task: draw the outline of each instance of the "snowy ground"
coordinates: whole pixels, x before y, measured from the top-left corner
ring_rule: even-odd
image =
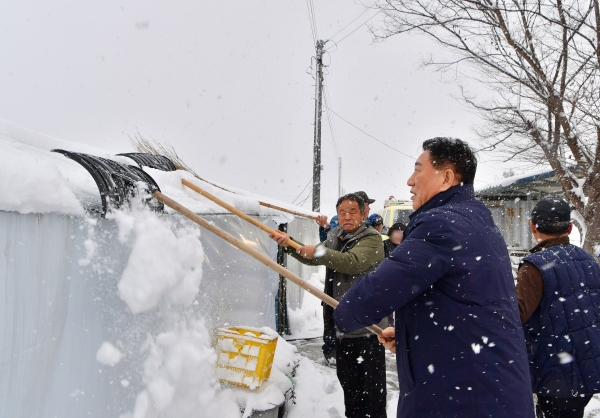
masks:
[[[298,353],[303,357],[296,372],[295,382],[296,386],[296,404],[290,406],[288,418],[298,418],[310,416],[317,418],[325,418],[344,417],[344,411],[343,392],[336,375],[336,370],[325,365],[321,347],[323,343],[321,338],[307,340],[295,340],[290,342],[297,347]],[[398,379],[395,356],[386,351],[388,417],[395,418],[398,398]]]
[[[336,370],[325,365],[324,359],[321,349],[323,328],[322,309],[321,302],[313,296],[305,294],[301,310],[289,310],[290,324],[292,335],[287,337],[288,341],[295,346],[300,357],[300,361],[294,377],[295,387],[296,403],[289,406],[289,418],[301,418],[305,417],[324,418],[344,417],[344,411],[343,392],[336,375]],[[388,416],[395,417],[398,397],[398,377],[396,367],[395,356],[386,351]],[[323,287],[324,276],[322,272],[313,275],[308,281],[319,289]]]

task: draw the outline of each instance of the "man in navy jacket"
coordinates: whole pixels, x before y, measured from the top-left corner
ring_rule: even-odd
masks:
[[[572,229],[569,204],[562,199],[545,198],[538,201],[531,214],[530,228],[538,244],[531,250],[531,254],[524,258],[519,269],[516,288],[521,318],[527,343],[533,391],[537,394],[538,415],[547,418],[583,418],[586,406],[594,393],[600,393],[600,329],[597,325],[600,321],[600,267],[592,256],[580,248],[570,244],[569,235]]]
[[[436,138],[423,142],[424,151],[415,163],[415,171],[407,183],[411,188],[414,212],[405,231],[405,238],[377,270],[358,282],[347,292],[334,312],[335,323],[342,332],[350,332],[378,321],[395,311],[395,329],[385,329],[386,347],[396,352],[400,391],[398,417],[407,418],[438,417],[453,417],[534,418],[534,412],[527,356],[507,249],[488,209],[474,198],[473,183],[477,165],[475,155],[466,143],[457,139]]]

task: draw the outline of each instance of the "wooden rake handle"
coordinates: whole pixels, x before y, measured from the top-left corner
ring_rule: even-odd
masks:
[[[224,208],[271,235],[276,235],[280,233],[280,231],[271,228],[259,221],[253,218],[229,204],[225,202],[185,179],[182,179],[182,184]],[[286,245],[297,250],[302,246],[292,240],[289,240]]]
[[[262,253],[241,241],[237,239],[221,229],[210,223],[203,218],[158,191],[153,191],[153,197],[199,225],[228,242],[237,248],[245,252],[275,271],[287,279],[296,284],[330,306],[334,308],[338,305],[338,301],[321,291],[287,269],[277,263]],[[375,325],[365,327],[378,336],[382,336],[382,329]]]
[[[311,219],[316,221],[317,220],[317,216],[310,215],[292,210],[268,203],[260,201],[258,201],[258,202],[261,206],[270,208],[297,216],[306,218]]]

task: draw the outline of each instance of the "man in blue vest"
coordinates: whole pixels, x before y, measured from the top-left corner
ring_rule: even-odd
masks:
[[[532,233],[538,243],[520,265],[517,281],[517,292],[520,314],[528,349],[533,390],[537,394],[538,406],[538,417],[551,418],[582,418],[586,406],[593,394],[600,392],[600,268],[592,256],[569,242],[569,235],[572,228],[569,205],[562,199],[544,198],[537,203],[532,212],[530,223]]]
[[[408,181],[411,190],[414,211],[404,232],[404,239],[373,273],[356,282],[340,301],[333,318],[341,332],[350,332],[379,321],[395,311],[395,327],[386,329],[383,334],[396,340],[383,344],[396,352],[400,391],[398,418],[451,417],[534,418],[534,410],[526,350],[508,252],[504,241],[487,208],[474,197],[473,185],[477,164],[475,154],[464,141],[448,138],[436,138],[423,142],[423,152],[416,161],[414,172]]]

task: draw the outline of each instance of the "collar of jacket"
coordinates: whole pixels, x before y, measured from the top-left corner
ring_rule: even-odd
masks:
[[[474,200],[474,189],[472,184],[463,184],[450,187],[448,190],[438,193],[409,216],[410,221],[419,214],[442,206],[452,202],[452,203],[471,200]]]
[[[358,229],[350,233],[346,233],[340,226],[340,231],[337,236],[340,241],[344,241],[347,242],[358,237],[360,235],[367,230],[370,225],[368,222],[363,222],[358,228]]]
[[[566,245],[570,244],[569,236],[561,236],[559,237],[555,237],[544,240],[540,242],[534,247],[530,251],[530,253],[535,253],[549,247],[557,245]]]

